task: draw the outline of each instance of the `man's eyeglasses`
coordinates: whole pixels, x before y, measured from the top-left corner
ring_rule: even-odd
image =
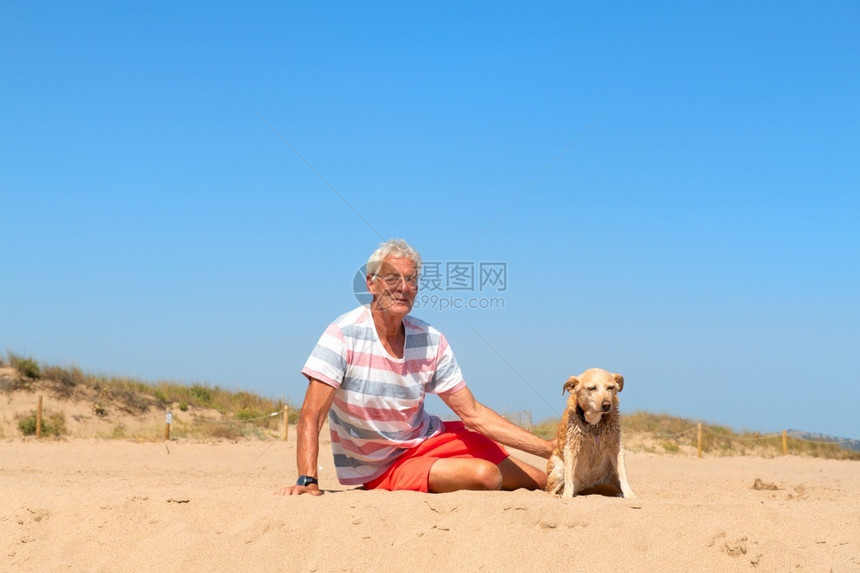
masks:
[[[405,281],[408,286],[413,287],[417,285],[418,281],[418,275],[408,275],[406,276],[394,274],[388,275],[375,275],[376,277],[381,279],[388,287],[395,287],[401,284],[401,281]]]

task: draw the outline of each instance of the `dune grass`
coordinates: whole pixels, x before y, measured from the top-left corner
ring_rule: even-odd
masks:
[[[116,413],[140,416],[149,412],[171,410],[176,412],[171,430],[172,437],[232,439],[268,437],[283,429],[283,416],[270,414],[283,412],[286,403],[241,390],[236,391],[201,383],[183,384],[167,381],[149,382],[127,377],[107,376],[84,372],[80,368],[41,364],[33,358],[7,352],[6,357],[0,352],[0,366],[10,366],[16,370],[17,378],[0,378],[0,391],[33,390],[37,384],[63,399],[82,399],[91,401],[95,416],[107,418]],[[628,449],[661,453],[675,453],[697,449],[697,424],[701,421],[668,415],[638,411],[622,415],[622,429]],[[773,456],[782,455],[782,434],[763,435],[755,432],[739,432],[718,424],[703,423],[702,452],[708,455],[756,455]],[[844,447],[838,443],[809,440],[788,436],[789,454],[842,459],[860,460],[860,452]],[[528,428],[537,435],[549,439],[556,437],[559,419],[553,417]],[[62,435],[67,432],[61,413],[54,412],[49,421],[54,435]],[[19,430],[26,435],[34,425],[35,415],[19,417]],[[132,438],[121,423],[114,426],[110,438]],[[296,424],[300,410],[290,404],[289,423]]]
[[[633,445],[624,449],[660,453],[678,453],[682,451],[696,451],[698,447],[698,424],[702,422],[702,451],[704,455],[759,455],[769,457],[782,455],[782,433],[765,434],[754,432],[738,432],[726,426],[664,414],[637,411],[629,414],[622,414],[622,431],[624,436],[634,438],[624,443]],[[804,439],[789,435],[787,439],[787,450],[789,454],[828,458],[860,460],[860,452],[845,447],[840,443]],[[560,419],[552,418],[543,421],[533,428],[534,433],[548,439],[555,438]]]
[[[97,417],[107,419],[114,413],[139,416],[152,412],[173,411],[177,413],[171,426],[171,437],[232,439],[265,437],[283,428],[283,416],[270,415],[282,412],[287,404],[283,401],[264,397],[247,391],[236,391],[201,383],[188,385],[167,381],[150,382],[128,377],[100,375],[86,372],[75,366],[70,367],[41,364],[35,359],[8,352],[5,358],[0,353],[0,365],[8,365],[16,369],[18,377],[4,381],[0,391],[34,390],[36,386],[46,389],[61,399],[85,400],[92,403],[92,411]],[[20,419],[19,426],[26,436],[31,425],[30,418],[36,418],[34,413]],[[132,438],[119,423],[109,437]],[[296,423],[299,411],[290,407],[290,423]],[[54,426],[60,428],[55,435],[67,433],[56,418]]]

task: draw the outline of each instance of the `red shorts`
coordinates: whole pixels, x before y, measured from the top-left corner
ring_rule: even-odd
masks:
[[[440,434],[428,439],[419,445],[407,451],[399,458],[379,477],[363,485],[365,489],[403,490],[429,492],[429,474],[431,466],[440,458],[473,458],[487,460],[497,465],[509,456],[503,447],[479,433],[466,429],[462,422],[443,422],[443,430]]]

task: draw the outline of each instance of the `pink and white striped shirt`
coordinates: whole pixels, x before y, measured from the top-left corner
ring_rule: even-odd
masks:
[[[339,482],[346,485],[363,484],[379,476],[405,451],[438,434],[442,428],[442,421],[424,410],[424,394],[455,391],[465,387],[465,381],[451,349],[442,333],[425,322],[410,316],[404,317],[405,334],[404,357],[399,359],[389,355],[380,342],[369,307],[361,306],[337,318],[324,332],[302,370],[302,374],[335,387],[336,391],[329,417],[334,462]]]

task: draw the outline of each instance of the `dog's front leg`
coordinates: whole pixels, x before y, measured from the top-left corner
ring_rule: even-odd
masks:
[[[624,457],[624,451],[623,446],[619,446],[619,450],[616,462],[616,472],[618,476],[622,493],[624,498],[634,498],[636,497],[631,487],[628,482],[626,472],[626,467]]]
[[[562,495],[563,498],[571,498],[576,494],[575,487],[575,475],[577,459],[577,455],[579,451],[579,439],[569,437],[563,448],[564,472],[564,487]]]
[[[548,461],[547,468],[547,484],[546,491],[553,495],[561,495],[564,485],[564,463],[562,454],[557,447]]]

